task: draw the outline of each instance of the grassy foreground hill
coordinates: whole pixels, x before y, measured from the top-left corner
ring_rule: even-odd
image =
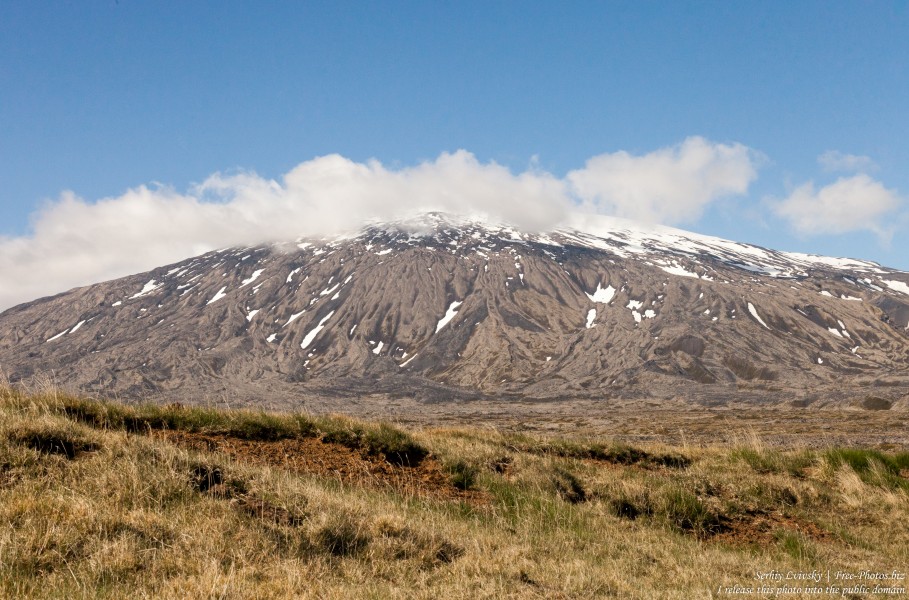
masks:
[[[698,598],[745,597],[904,597],[909,544],[909,453],[863,449],[768,449],[752,438],[732,447],[633,447],[604,440],[547,438],[504,434],[492,429],[403,431],[391,425],[360,422],[345,418],[106,403],[48,391],[28,394],[0,386],[0,596],[20,598]],[[786,577],[820,573],[819,583]],[[808,586],[829,587],[825,593],[812,592]]]

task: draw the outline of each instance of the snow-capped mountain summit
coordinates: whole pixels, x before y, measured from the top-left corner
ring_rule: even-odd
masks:
[[[58,384],[104,394],[186,400],[215,396],[290,405],[311,394],[337,397],[382,392],[432,399],[516,394],[533,398],[683,397],[707,403],[731,398],[845,402],[867,393],[869,384],[899,404],[909,382],[909,275],[870,262],[780,252],[672,229],[607,218],[542,234],[467,218],[431,213],[391,223],[372,223],[358,232],[333,238],[220,250],[141,274],[83,288],[19,306],[0,314],[0,366],[13,381],[52,371]]]
[[[559,227],[549,233],[522,232],[507,224],[491,225],[479,219],[432,212],[393,222],[372,223],[358,233],[358,237],[367,237],[381,232],[406,234],[410,240],[425,238],[445,239],[448,243],[466,234],[474,242],[498,236],[514,242],[530,242],[554,246],[572,245],[604,250],[626,258],[636,255],[651,256],[657,264],[661,264],[660,255],[684,257],[694,262],[701,258],[720,261],[728,266],[740,268],[747,272],[783,278],[794,278],[807,275],[810,270],[827,268],[861,273],[884,274],[898,271],[883,268],[876,262],[771,250],[757,246],[694,233],[666,226],[642,224],[628,219],[602,216],[586,216],[569,219],[569,226]],[[894,290],[906,292],[905,284],[898,280],[890,282]],[[667,270],[671,273],[685,276],[684,272]],[[688,271],[687,276],[696,276]]]

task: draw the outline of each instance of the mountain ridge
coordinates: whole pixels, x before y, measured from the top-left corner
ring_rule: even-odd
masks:
[[[900,407],[909,361],[909,274],[866,261],[786,253],[659,226],[641,226],[619,219],[606,219],[607,229],[596,234],[569,228],[531,234],[506,225],[492,225],[468,218],[431,213],[412,219],[367,225],[361,231],[333,237],[219,250],[142,273],[20,305],[0,314],[0,365],[14,382],[52,371],[59,384],[87,392],[138,398],[190,400],[207,391],[251,402],[279,402],[289,407],[311,395],[350,397],[380,393],[426,399],[684,397],[699,402],[717,402],[732,396],[808,403],[849,402],[873,392]]]

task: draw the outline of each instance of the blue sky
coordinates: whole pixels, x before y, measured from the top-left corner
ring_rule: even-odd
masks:
[[[39,223],[71,191],[85,206],[155,183],[182,195],[214,174],[254,174],[277,182],[304,162],[335,153],[358,164],[375,158],[388,170],[409,169],[464,148],[480,166],[494,162],[516,174],[540,171],[562,180],[598,155],[644,157],[700,137],[716,147],[744,147],[754,172],[743,191],[717,191],[674,226],[785,250],[866,258],[909,271],[909,28],[909,4],[902,2],[574,2],[567,5],[537,2],[119,2],[0,2],[0,224],[1,253],[54,259],[51,250],[31,250]],[[812,209],[845,204],[835,221],[810,222]],[[622,203],[597,196],[595,210],[610,212]],[[842,179],[854,184],[823,190]]]

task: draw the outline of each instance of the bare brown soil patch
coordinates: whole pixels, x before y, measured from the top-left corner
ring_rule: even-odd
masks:
[[[389,487],[402,494],[428,498],[484,504],[488,502],[487,495],[478,491],[457,489],[434,457],[427,457],[416,466],[393,465],[380,456],[375,456],[315,437],[284,439],[271,441],[242,439],[222,434],[195,433],[169,430],[161,430],[153,433],[181,446],[203,451],[217,451],[241,462],[276,467],[299,473],[337,479],[342,482],[379,487]]]
[[[766,547],[777,543],[779,534],[797,534],[814,541],[828,541],[832,538],[831,534],[813,523],[797,519],[780,513],[756,511],[737,518],[724,521],[722,529],[710,537],[714,540],[732,545],[745,545]]]

